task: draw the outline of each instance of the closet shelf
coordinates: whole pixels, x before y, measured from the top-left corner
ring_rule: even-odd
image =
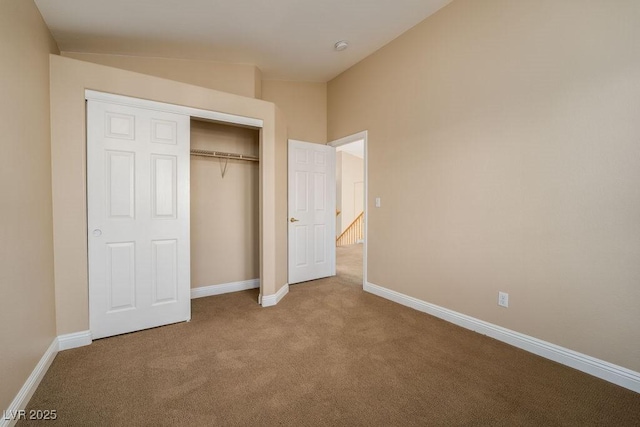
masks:
[[[197,149],[191,149],[190,152],[192,156],[212,157],[228,159],[249,161],[260,162],[258,157],[241,154],[221,152],[217,151],[213,151]]]

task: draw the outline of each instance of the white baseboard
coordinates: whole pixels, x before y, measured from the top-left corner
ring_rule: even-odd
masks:
[[[261,303],[262,307],[274,306],[279,303],[282,298],[289,292],[289,286],[290,285],[286,284],[281,287],[279,291],[272,295],[261,296]]]
[[[260,288],[260,279],[252,279],[248,280],[223,284],[194,288],[191,289],[191,299],[211,296],[257,288]]]
[[[58,347],[58,351],[66,350],[89,345],[92,343],[91,331],[88,330],[79,332],[61,335],[57,337]]]
[[[364,286],[364,290],[371,293],[400,304],[429,314],[470,330],[480,333],[540,356],[581,371],[636,392],[640,394],[640,373],[628,369],[542,340],[489,323],[394,291],[368,282]]]
[[[34,369],[4,414],[7,416],[0,418],[0,427],[14,426],[17,421],[16,417],[19,411],[25,409],[27,405],[55,357],[58,351],[58,341],[55,337],[51,344],[47,349]],[[11,420],[11,414],[15,415]]]

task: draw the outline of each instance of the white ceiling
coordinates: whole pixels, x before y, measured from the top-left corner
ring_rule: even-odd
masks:
[[[451,1],[447,0],[35,0],[61,51],[102,53],[173,58],[209,60],[223,62],[254,64],[262,70],[264,79],[275,79],[326,82],[383,46]],[[350,47],[341,53],[333,50],[336,41],[349,40]]]

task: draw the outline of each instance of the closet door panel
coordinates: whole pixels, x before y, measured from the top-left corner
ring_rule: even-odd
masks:
[[[113,312],[135,308],[135,295],[136,291],[135,286],[135,242],[107,243],[107,275],[106,282],[108,287],[107,312]]]
[[[88,220],[90,327],[93,339],[135,331],[190,319],[190,250],[189,179],[190,117],[181,115],[91,100],[87,104],[87,186]]]
[[[177,240],[161,240],[152,242],[152,278],[153,304],[159,304],[176,301],[177,297],[178,276],[177,275],[178,268],[177,261]]]
[[[177,145],[177,122],[168,120],[151,119],[151,142],[155,143]]]
[[[177,202],[176,198],[177,190],[177,169],[176,171],[177,160],[177,156],[155,155],[151,155],[151,172],[152,218],[157,219],[175,219],[177,216]]]
[[[106,156],[107,164],[105,169],[106,175],[105,179],[107,187],[107,210],[109,218],[114,219],[133,219],[135,214],[135,153],[131,152],[113,151],[107,151]]]
[[[135,115],[127,114],[120,114],[112,112],[106,112],[105,117],[105,137],[110,138],[131,140],[135,140]]]

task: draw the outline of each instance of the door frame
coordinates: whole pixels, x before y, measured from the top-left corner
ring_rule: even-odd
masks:
[[[368,131],[366,130],[329,142],[326,144],[336,148],[356,141],[363,140],[364,150],[364,228],[363,257],[363,290],[366,283],[368,282],[367,277],[368,240],[368,161]]]
[[[262,129],[264,124],[262,119],[253,118],[232,114],[213,111],[173,104],[155,101],[123,95],[114,94],[87,89],[85,91],[85,100],[92,100],[133,107],[185,115],[195,118],[200,118],[225,123],[254,128]]]

